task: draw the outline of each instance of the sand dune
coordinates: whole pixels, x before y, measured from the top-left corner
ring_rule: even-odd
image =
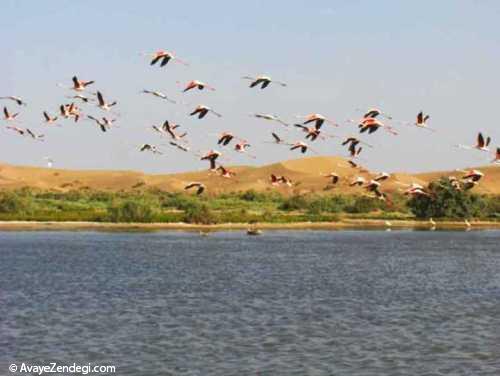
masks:
[[[206,170],[202,171],[160,175],[149,174],[133,171],[83,170],[71,170],[18,166],[0,164],[0,189],[16,189],[24,187],[30,187],[48,190],[66,191],[76,189],[87,188],[112,191],[142,189],[152,187],[168,191],[181,191],[186,183],[192,181],[199,181],[206,184],[210,193],[214,194],[252,189],[259,191],[268,191],[277,190],[285,194],[298,193],[336,193],[345,194],[362,193],[364,189],[357,187],[349,187],[349,182],[359,175],[368,179],[376,173],[352,168],[343,157],[329,156],[327,157],[309,157],[256,167],[242,166],[231,167],[237,174],[233,179],[227,179]],[[383,183],[383,191],[390,192],[400,190],[407,184],[414,182],[425,185],[430,181],[440,177],[453,175],[459,177],[463,173],[456,171],[443,171],[418,174],[394,173],[390,179]],[[486,176],[475,190],[481,193],[500,194],[500,166],[478,167]],[[294,181],[295,185],[291,188],[287,187],[274,187],[269,184],[270,173],[286,176]],[[321,175],[334,172],[340,175],[340,183],[334,187],[329,183],[329,179]]]

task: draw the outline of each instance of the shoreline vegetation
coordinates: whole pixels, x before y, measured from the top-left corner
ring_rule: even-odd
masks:
[[[262,192],[251,190],[213,195],[194,195],[184,192],[169,192],[157,189],[147,189],[139,191],[120,191],[116,192],[81,189],[62,192],[25,188],[12,191],[0,191],[0,229],[145,229],[207,230],[260,228],[265,229],[329,229],[352,228],[400,228],[431,229],[436,222],[436,228],[462,229],[469,228],[468,222],[475,228],[500,228],[500,197],[495,195],[479,195],[470,190],[456,189],[446,177],[428,184],[426,195],[409,196],[396,192],[392,193],[389,200],[381,200],[366,194],[315,193],[284,195],[276,191]]]
[[[335,222],[306,222],[284,223],[230,223],[208,224],[170,223],[123,223],[101,222],[55,221],[0,221],[0,231],[31,231],[58,230],[74,231],[78,230],[103,231],[163,231],[161,230],[212,232],[225,231],[245,231],[251,228],[257,228],[263,230],[321,230],[325,231],[332,230],[410,230],[481,230],[500,229],[500,221],[471,221],[471,227],[466,226],[463,221],[444,221],[436,222],[436,226],[432,227],[428,221],[408,220],[402,220],[390,221],[389,227],[384,220],[352,219]]]

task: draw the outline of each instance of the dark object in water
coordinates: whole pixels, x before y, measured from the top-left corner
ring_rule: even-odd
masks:
[[[258,229],[254,228],[253,229],[249,228],[248,230],[247,228],[247,235],[261,235],[262,233],[262,231]]]

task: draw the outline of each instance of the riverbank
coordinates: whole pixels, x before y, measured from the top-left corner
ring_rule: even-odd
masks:
[[[180,222],[174,223],[123,223],[70,221],[66,222],[48,221],[0,221],[0,230],[66,230],[70,231],[75,230],[129,231],[183,230],[188,231],[212,231],[245,230],[249,228],[255,228],[265,230],[331,230],[354,229],[412,229],[423,230],[433,228],[428,221],[406,220],[393,220],[389,221],[365,219],[347,219],[336,222],[307,222],[285,223],[257,223],[253,224],[241,223],[228,223],[208,225],[196,224],[189,224]],[[469,228],[463,221],[443,221],[436,223],[435,230],[461,230]],[[500,229],[500,222],[492,221],[471,221],[470,229]]]

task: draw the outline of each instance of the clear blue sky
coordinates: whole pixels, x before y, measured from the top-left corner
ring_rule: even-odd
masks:
[[[249,117],[250,112],[276,113],[293,122],[295,115],[317,112],[340,121],[359,116],[355,108],[380,107],[398,120],[413,121],[417,112],[423,110],[431,115],[430,125],[440,131],[436,133],[400,126],[401,136],[395,137],[381,131],[364,139],[377,146],[362,153],[371,169],[419,171],[484,164],[488,157],[484,154],[453,149],[452,144],[473,142],[479,130],[491,135],[496,147],[500,140],[498,119],[500,48],[500,1],[274,1],[29,1],[3,0],[1,29],[3,53],[0,62],[0,95],[17,95],[25,98],[30,106],[21,109],[21,124],[46,134],[46,142],[34,142],[6,130],[1,131],[0,160],[9,164],[44,165],[43,156],[55,158],[57,167],[95,169],[132,169],[150,172],[168,172],[207,168],[194,157],[168,148],[165,157],[136,152],[136,147],[143,142],[162,143],[147,127],[168,119],[181,124],[189,133],[195,149],[206,150],[215,146],[216,133],[227,129],[249,140],[258,159],[254,160],[229,152],[232,164],[261,164],[300,156],[294,152],[265,143],[275,126]],[[119,127],[103,135],[91,122],[65,122],[63,128],[47,129],[40,120],[43,109],[54,112],[68,93],[56,83],[69,82],[74,73],[83,79],[97,80],[93,88],[118,101]],[[202,121],[188,117],[190,106],[172,105],[137,93],[144,88],[156,89],[195,105],[201,102],[224,114],[222,119],[208,116]],[[160,48],[174,51],[192,65],[169,64],[165,69],[149,67],[147,59],[137,54],[142,51],[153,51]],[[265,73],[290,85],[286,88],[271,86],[263,91],[249,89],[240,76]],[[192,92],[182,95],[177,81],[186,82],[191,79],[198,79],[216,86],[217,92]],[[346,154],[337,140],[318,141],[315,147],[323,154],[336,155]],[[292,129],[285,137],[296,141],[304,136]],[[354,125],[345,125],[337,133],[356,133]],[[102,115],[98,108],[88,107],[87,114]],[[13,111],[16,105],[6,102]]]

